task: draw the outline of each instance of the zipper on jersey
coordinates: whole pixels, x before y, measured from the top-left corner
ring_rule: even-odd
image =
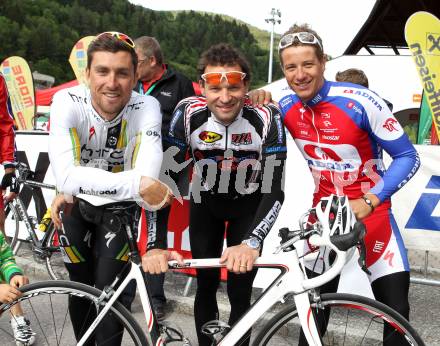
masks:
[[[320,139],[319,132],[316,126],[315,121],[315,113],[313,109],[309,106],[307,104],[303,103],[303,107],[310,110],[312,117],[312,124],[315,130],[317,137],[317,142],[320,143]]]
[[[228,148],[228,129],[230,125],[223,125],[225,128],[225,152]]]

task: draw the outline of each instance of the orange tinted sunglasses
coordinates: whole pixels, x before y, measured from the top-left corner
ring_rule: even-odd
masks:
[[[113,37],[123,42],[131,48],[134,49],[135,47],[134,41],[127,35],[126,34],[114,31],[110,31],[108,32],[104,32],[97,35],[96,39],[98,39],[103,36],[108,36]]]
[[[223,79],[223,78],[230,84],[238,84],[246,77],[246,73],[239,71],[229,71],[227,72],[223,71],[221,72],[212,72],[206,73],[201,75],[201,77],[207,84],[216,86],[220,85]]]

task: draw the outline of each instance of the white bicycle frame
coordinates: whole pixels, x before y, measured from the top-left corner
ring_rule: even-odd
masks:
[[[281,249],[299,240],[299,235],[276,249],[273,255],[258,258],[254,264],[255,268],[270,268],[279,269],[281,272],[266,291],[250,308],[218,344],[226,346],[235,345],[263,314],[267,311],[278,301],[284,302],[284,298],[288,293],[293,293],[301,325],[309,345],[322,346],[321,341],[311,309],[309,298],[309,290],[320,286],[337,276],[341,271],[346,262],[347,252],[341,251],[331,243],[329,236],[312,235],[308,241],[315,246],[329,246],[337,253],[337,257],[332,267],[320,276],[308,280],[305,276],[296,249],[290,252],[291,256],[275,256]],[[82,346],[131,280],[135,279],[138,288],[148,330],[147,339],[151,345],[160,345],[164,342],[160,336],[158,340],[152,340],[150,333],[155,323],[151,306],[140,266],[132,263],[130,271],[121,284],[102,309],[95,320],[80,340],[77,345]],[[174,261],[169,262],[171,269],[208,268],[221,268],[226,266],[219,264],[219,258],[211,259],[195,259],[185,260],[183,266]],[[102,298],[107,297],[104,292]]]

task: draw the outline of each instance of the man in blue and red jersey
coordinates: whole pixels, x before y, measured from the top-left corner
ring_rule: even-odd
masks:
[[[385,102],[377,94],[362,86],[349,83],[327,81],[324,77],[324,72],[326,60],[321,39],[308,25],[294,25],[282,37],[279,44],[279,54],[283,73],[294,94],[283,97],[279,102],[285,125],[291,134],[307,162],[316,184],[313,201],[313,206],[323,197],[332,194],[345,195],[349,197],[351,206],[358,220],[362,220],[366,226],[367,267],[371,273],[369,278],[374,295],[376,299],[390,306],[408,319],[409,315],[408,293],[409,287],[409,266],[403,241],[391,211],[391,196],[407,182],[416,172],[420,164],[418,154]],[[384,332],[384,345],[404,345],[408,343],[387,328]],[[382,148],[391,156],[392,162],[386,170],[382,161]],[[326,285],[320,292],[336,290],[338,279]],[[314,261],[307,268],[319,273],[323,265]]]
[[[0,162],[4,167],[5,173],[1,181],[1,186],[2,194],[0,200],[0,230],[4,233],[4,224],[5,220],[4,209],[4,201],[8,201],[13,199],[18,191],[18,187],[15,176],[15,141],[14,124],[8,91],[4,78],[0,73]],[[6,197],[5,193],[8,186],[10,190],[9,194]]]

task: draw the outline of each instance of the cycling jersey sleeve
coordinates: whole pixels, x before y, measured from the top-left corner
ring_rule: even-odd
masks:
[[[8,93],[6,83],[3,76],[0,74],[0,163],[6,166],[11,165],[15,162],[15,139],[14,126],[12,112]]]
[[[367,114],[366,125],[372,139],[391,156],[392,162],[381,178],[369,192],[376,195],[382,202],[390,197],[398,190],[408,182],[417,171],[420,166],[420,161],[418,153],[399,123],[385,103],[380,100],[378,105],[368,104],[365,109]]]
[[[82,128],[81,117],[77,115],[84,111],[79,102],[67,102],[62,93],[56,93],[51,108],[51,125],[49,143],[49,156],[59,192],[74,196],[80,193],[89,193],[103,195],[118,200],[125,200],[139,197],[139,185],[141,176],[149,176],[158,179],[162,160],[162,152],[160,128],[161,124],[161,116],[159,104],[156,100],[150,97],[148,102],[137,102],[135,112],[131,110],[127,120],[128,125],[127,134],[127,146],[126,155],[129,159],[124,162],[124,168],[130,169],[116,174],[100,168],[81,166],[81,137],[89,136],[78,130]],[[88,139],[82,138],[82,142]]]
[[[245,238],[255,237],[262,243],[274,224],[279,213],[284,200],[284,178],[283,180],[285,162],[287,155],[286,136],[280,112],[276,107],[271,105],[266,108],[271,114],[271,120],[267,135],[263,144],[261,165],[262,169],[262,178],[261,187],[262,197],[252,226]]]

